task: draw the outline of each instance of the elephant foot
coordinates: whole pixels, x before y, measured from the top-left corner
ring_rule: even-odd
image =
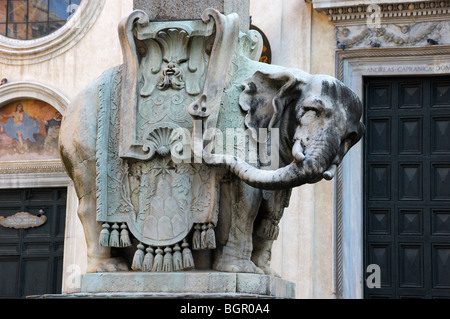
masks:
[[[263,271],[265,275],[272,276],[274,277],[281,278],[281,275],[274,270],[270,267],[266,266],[264,266],[259,268]]]
[[[128,271],[130,270],[126,262],[121,258],[89,258],[88,261],[87,273],[115,272]]]
[[[222,256],[218,263],[215,266],[215,270],[224,272],[241,273],[247,273],[264,274],[263,270],[256,266],[252,261],[229,256],[228,257]]]

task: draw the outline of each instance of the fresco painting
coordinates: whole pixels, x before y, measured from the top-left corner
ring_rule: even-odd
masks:
[[[58,143],[59,133],[62,117],[61,113],[49,104],[40,100],[30,99],[13,102],[0,108],[0,161],[42,160],[55,159],[59,159],[58,148]]]

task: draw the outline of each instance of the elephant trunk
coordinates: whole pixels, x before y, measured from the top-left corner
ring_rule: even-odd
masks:
[[[245,182],[251,186],[258,188],[270,190],[281,189],[286,189],[295,187],[320,179],[309,167],[311,161],[307,159],[302,163],[294,162],[284,167],[274,170],[267,170],[259,169],[234,156],[223,155],[225,158],[224,163],[219,165],[224,167],[236,175]]]
[[[204,158],[211,164],[221,166],[232,172],[245,182],[253,187],[270,190],[281,189],[286,189],[320,181],[322,178],[331,179],[328,171],[330,167],[338,164],[336,159],[339,158],[338,153],[340,143],[336,144],[336,141],[329,139],[332,135],[327,138],[320,139],[306,148],[295,156],[293,161],[288,165],[275,170],[266,170],[257,168],[249,164],[243,160],[230,155],[204,154]],[[294,149],[299,150],[298,144],[294,143]]]

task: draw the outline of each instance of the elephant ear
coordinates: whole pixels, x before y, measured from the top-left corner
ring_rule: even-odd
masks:
[[[292,74],[287,72],[271,73],[265,73],[257,70],[254,75],[243,82],[244,90],[241,95],[239,101],[240,106],[243,111],[247,112],[245,119],[245,124],[247,128],[251,130],[253,138],[259,141],[259,128],[269,128],[278,127],[281,118],[286,106],[299,99],[303,87],[305,83],[297,78]]]
[[[340,104],[340,107],[344,112],[346,126],[346,130],[343,137],[343,143],[341,144],[340,159],[342,159],[351,147],[352,147],[361,139],[365,132],[365,126],[361,120],[363,109],[363,105],[358,95],[352,90],[346,86],[340,81],[334,79],[332,83],[325,81],[323,83],[322,94],[326,94],[331,97],[332,100]]]

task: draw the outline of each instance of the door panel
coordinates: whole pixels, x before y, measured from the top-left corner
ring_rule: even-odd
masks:
[[[365,236],[365,267],[371,264],[378,264],[381,269],[381,289],[365,288],[365,298],[450,298],[450,82],[448,77],[402,77],[369,78],[365,79],[366,95],[366,121],[368,129],[365,138],[365,198],[364,202]]]
[[[27,229],[11,229],[0,226],[0,298],[23,298],[29,295],[49,294],[60,293],[62,285],[62,267],[64,243],[66,200],[66,188],[59,189],[34,189],[0,190],[0,216],[6,217],[11,216],[19,212],[27,212],[36,216],[42,210],[47,218],[46,223],[40,227]]]

